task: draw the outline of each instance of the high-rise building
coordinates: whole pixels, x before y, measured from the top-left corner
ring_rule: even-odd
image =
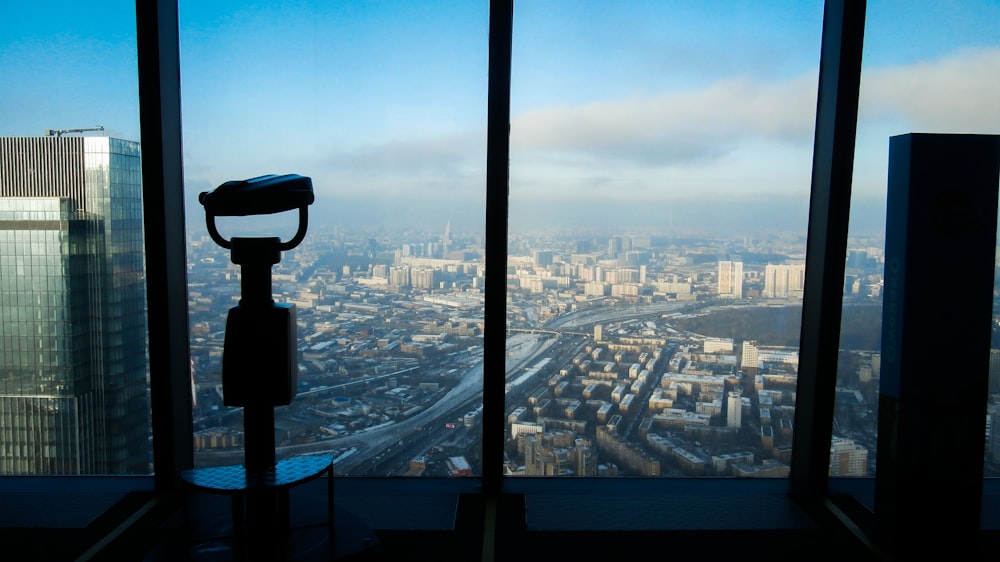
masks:
[[[987,405],[986,426],[985,436],[986,438],[986,449],[987,459],[993,462],[1000,462],[1000,404],[991,402]]]
[[[596,459],[596,454],[589,440],[578,438],[577,437],[573,451],[575,455],[575,474],[578,476],[595,476],[597,472]]]
[[[750,340],[746,340],[742,342],[741,351],[741,370],[743,374],[752,377],[756,376],[759,366],[759,349],[756,341]]]
[[[553,264],[554,260],[554,252],[551,250],[536,250],[533,252],[533,256],[535,264],[539,266],[548,266]]]
[[[766,297],[776,298],[801,297],[804,289],[804,281],[805,265],[801,264],[768,264],[765,268],[765,278],[763,294]]]
[[[608,242],[607,256],[612,258],[616,257],[622,250],[622,239],[619,237],[611,237]]]
[[[829,476],[868,476],[867,465],[868,450],[851,439],[836,437],[831,439]]]
[[[726,426],[733,428],[740,428],[742,424],[742,394],[739,390],[729,392],[727,399]]]
[[[988,390],[990,394],[1000,393],[1000,350],[991,348],[990,353],[989,367],[988,374]]]
[[[720,297],[734,298],[739,299],[743,299],[743,261],[719,261],[718,272],[718,293]]]
[[[150,473],[149,408],[147,381],[145,291],[140,153],[139,143],[106,137],[0,137],[0,445],[0,474],[81,474]]]

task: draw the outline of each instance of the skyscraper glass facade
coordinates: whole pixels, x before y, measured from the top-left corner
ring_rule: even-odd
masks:
[[[149,408],[147,376],[140,150],[139,143],[106,137],[48,137],[0,138],[0,474],[90,474],[149,473]]]

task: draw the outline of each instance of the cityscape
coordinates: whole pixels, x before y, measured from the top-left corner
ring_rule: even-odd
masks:
[[[435,229],[344,228],[319,217],[298,247],[286,252],[272,269],[272,299],[295,310],[295,398],[275,411],[275,456],[333,455],[335,474],[351,476],[481,476],[483,376],[505,376],[505,476],[788,476],[791,461],[805,264],[805,236],[773,234],[725,237],[657,232],[611,234],[580,229],[513,233],[507,240],[505,366],[484,365],[484,234],[446,223]],[[7,167],[0,200],[3,300],[2,472],[12,474],[151,473],[146,372],[141,358],[142,284],[138,143],[106,137],[53,137],[1,138],[6,162],[33,162],[31,166]],[[228,311],[238,304],[242,271],[202,227],[189,224],[188,271],[191,397],[196,467],[241,464],[244,438],[242,408],[227,406],[221,376]],[[852,239],[845,260],[844,302],[830,466],[831,476],[874,476],[879,395],[883,242],[879,236]],[[1000,475],[1000,355],[995,322],[990,361],[984,474]],[[250,385],[267,387],[268,373],[250,373]],[[47,176],[30,173],[34,166],[55,171]]]
[[[504,474],[566,476],[786,476],[789,468],[797,370],[797,340],[804,271],[804,238],[757,240],[700,240],[641,235],[583,238],[578,233],[511,237],[507,267],[506,456]],[[345,475],[446,476],[481,474],[480,457],[484,264],[481,235],[456,234],[447,223],[436,233],[411,231],[371,238],[335,229],[314,231],[273,270],[273,298],[296,306],[300,345],[298,398],[276,412],[276,441],[280,456],[334,453],[336,473]],[[221,357],[226,311],[235,304],[240,269],[203,233],[192,227],[189,264],[197,465],[237,463],[241,445],[240,412],[222,405]],[[869,347],[843,351],[831,475],[873,476],[879,359],[877,332],[859,335]],[[880,245],[874,240],[850,253],[845,302],[869,330],[878,325],[881,278]],[[769,323],[757,337],[745,334],[747,322],[717,321],[714,333],[686,327],[728,313]]]

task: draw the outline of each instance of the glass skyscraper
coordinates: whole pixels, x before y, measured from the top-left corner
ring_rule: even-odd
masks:
[[[106,137],[48,137],[0,137],[0,474],[113,474],[150,472],[149,404],[147,383],[146,320],[140,154],[140,143]]]

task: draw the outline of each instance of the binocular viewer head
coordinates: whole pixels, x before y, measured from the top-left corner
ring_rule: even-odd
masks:
[[[295,174],[277,175],[271,174],[244,180],[237,180],[225,182],[212,191],[199,194],[199,201],[205,208],[206,213],[213,216],[244,216],[276,213],[305,207],[315,202],[311,178]]]
[[[311,178],[295,174],[277,175],[272,174],[260,176],[244,180],[237,180],[225,182],[212,191],[199,193],[199,201],[205,209],[207,226],[212,239],[223,248],[232,249],[232,243],[220,235],[215,224],[215,216],[246,216],[278,213],[295,209],[299,209],[299,223],[296,235],[290,241],[277,244],[277,251],[283,251],[293,248],[301,242],[306,232],[308,221],[308,208],[315,200]]]

